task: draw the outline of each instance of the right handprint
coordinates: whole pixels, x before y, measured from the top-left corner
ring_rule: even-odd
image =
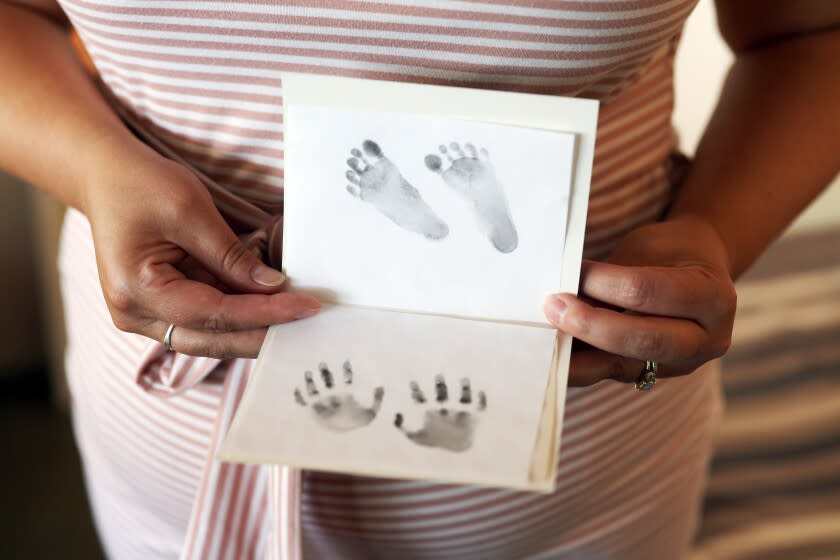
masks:
[[[475,411],[468,410],[473,407],[472,392],[469,379],[461,379],[461,396],[455,409],[447,408],[445,404],[448,400],[448,388],[442,374],[435,377],[435,393],[437,405],[425,410],[423,427],[416,431],[410,431],[405,428],[403,414],[396,413],[394,425],[410,440],[420,445],[439,448],[455,452],[464,452],[472,446],[474,432],[478,422],[478,413],[486,409],[487,401],[484,391],[477,392]],[[425,405],[428,401],[417,383],[413,381],[410,384],[412,400],[419,405]]]

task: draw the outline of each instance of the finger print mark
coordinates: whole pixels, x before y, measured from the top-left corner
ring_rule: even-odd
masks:
[[[319,364],[319,370],[321,374],[324,385],[329,389],[333,387],[334,383],[333,378],[331,371],[327,367],[326,363],[323,362]]]
[[[310,397],[319,395],[319,393],[314,382],[313,375],[311,371],[306,371],[304,375],[307,393]]]
[[[478,394],[478,410],[481,411],[485,410],[487,406],[487,400],[484,391],[479,391]]]
[[[348,359],[343,364],[343,372],[344,380],[345,384],[352,384],[353,378],[353,374],[352,367]]]
[[[442,375],[437,375],[435,378],[435,384],[436,400],[439,402],[443,402],[447,401],[448,397],[448,389],[446,384]]]
[[[472,401],[470,382],[468,378],[463,378],[461,381],[461,388],[462,388],[460,401],[459,402],[463,404],[470,404]]]
[[[416,402],[421,404],[426,402],[426,398],[419,386],[414,380],[410,382],[411,395],[412,399]]]
[[[385,393],[383,387],[375,387],[371,404],[368,408],[359,403],[352,391],[353,370],[349,360],[343,362],[344,384],[340,389],[336,387],[334,377],[326,362],[321,362],[318,367],[325,392],[323,396],[319,393],[312,371],[305,371],[304,378],[307,393],[314,401],[309,405],[298,388],[294,389],[294,400],[300,405],[309,407],[318,423],[323,427],[332,431],[344,432],[364,427],[373,421],[381,408]]]

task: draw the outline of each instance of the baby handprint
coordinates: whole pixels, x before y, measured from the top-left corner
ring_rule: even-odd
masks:
[[[448,395],[448,388],[442,374],[435,377],[435,392],[437,404],[429,407],[424,414],[423,426],[415,431],[410,431],[405,428],[403,414],[396,413],[394,424],[409,440],[420,445],[439,448],[455,452],[464,452],[472,446],[474,432],[478,422],[478,414],[486,408],[487,401],[484,391],[477,392],[477,404],[472,412],[472,391],[469,379],[465,378],[461,380],[461,396],[454,408],[447,407]],[[413,381],[410,384],[412,400],[419,405],[428,406],[425,396],[417,383]]]
[[[307,395],[309,402],[304,398],[300,388],[295,388],[294,397],[297,403],[310,408],[317,422],[324,427],[332,431],[345,432],[363,427],[371,423],[379,412],[384,396],[384,388],[378,387],[374,390],[372,403],[370,407],[364,407],[357,400],[352,391],[353,374],[352,367],[349,361],[345,361],[343,365],[343,386],[339,388],[334,387],[336,383],[332,373],[326,363],[319,364],[319,371],[322,379],[323,389],[319,391],[311,371],[306,371],[304,376]]]

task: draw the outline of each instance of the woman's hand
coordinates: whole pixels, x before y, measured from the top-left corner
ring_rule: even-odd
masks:
[[[590,385],[609,377],[624,382],[635,382],[647,360],[658,361],[660,378],[690,374],[705,362],[723,355],[729,348],[736,306],[736,293],[729,272],[729,258],[720,237],[710,225],[696,218],[686,217],[640,227],[626,235],[611,254],[607,263],[585,261],[583,265],[579,298],[569,294],[552,295],[546,302],[545,310],[547,318],[560,330],[591,346],[572,353],[569,384],[575,386]]]
[[[86,187],[83,208],[91,223],[101,284],[114,324],[121,330],[140,334],[161,341],[169,324],[176,324],[170,343],[180,353],[218,358],[256,357],[269,325],[307,317],[317,313],[320,305],[316,299],[305,294],[280,293],[285,277],[280,272],[266,266],[242,244],[217,211],[207,190],[188,169],[162,157],[140,144],[134,144],[122,151],[130,155],[110,154],[108,160],[93,171]]]

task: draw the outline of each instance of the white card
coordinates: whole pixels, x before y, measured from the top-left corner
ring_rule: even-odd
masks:
[[[287,128],[294,132],[296,160],[285,193],[284,264],[298,289],[317,293],[326,301],[388,309],[498,320],[546,323],[541,310],[544,296],[559,290],[574,151],[573,134],[417,114],[402,114],[295,105],[286,111]]]
[[[271,328],[244,398],[220,452],[219,459],[292,465],[361,474],[427,479],[548,491],[554,486],[572,339],[547,328],[541,307],[544,296],[555,291],[577,293],[598,113],[596,101],[552,96],[367,80],[293,73],[283,75],[285,183],[284,263],[294,289],[308,288],[327,301],[356,304],[327,306],[320,316]],[[516,231],[515,241],[482,221],[487,206],[457,182],[443,176],[462,156],[492,165],[492,184],[504,193],[505,208]],[[375,199],[383,185],[361,184],[367,168],[396,167],[403,194],[414,192],[446,228],[424,213],[408,213]],[[351,429],[330,429],[324,416],[344,400],[331,398],[352,393],[358,413],[333,416],[340,426],[348,427],[372,407],[381,386],[381,402],[369,424]],[[446,420],[440,415],[435,377],[443,375],[449,399],[457,413]],[[450,436],[424,439],[428,412]],[[462,377],[471,379],[472,402],[460,403]],[[349,361],[354,372],[353,389],[343,385],[343,362]],[[322,361],[333,372],[333,387],[325,388],[319,367]],[[470,414],[470,438],[455,428]],[[487,168],[472,176],[486,188]],[[423,400],[413,396],[412,380],[424,393]],[[478,410],[478,391],[484,391],[486,406]],[[304,378],[310,370],[315,395]],[[471,320],[464,317],[510,321]]]

